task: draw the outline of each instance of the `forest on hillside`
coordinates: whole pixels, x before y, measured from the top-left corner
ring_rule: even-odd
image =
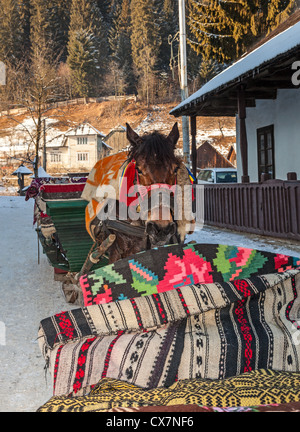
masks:
[[[180,100],[180,87],[178,70],[179,38],[178,0],[0,0],[0,60],[6,65],[6,85],[1,87],[1,106],[41,106],[52,101],[79,97],[135,94],[145,103],[166,102]],[[297,4],[296,0],[238,0],[234,1],[216,0],[186,0],[186,10],[188,74],[189,90],[193,92],[214,75],[235,60],[255,42],[272,30],[292,13]]]

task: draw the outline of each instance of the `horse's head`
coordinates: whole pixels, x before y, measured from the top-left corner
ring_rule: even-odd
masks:
[[[143,199],[148,199],[152,204],[147,207],[146,224],[146,231],[153,246],[159,246],[168,243],[170,239],[176,232],[176,225],[174,221],[170,199],[164,199],[164,194],[170,198],[170,190],[172,186],[176,184],[176,175],[180,162],[174,152],[179,136],[178,126],[176,122],[169,135],[165,136],[157,132],[146,134],[140,137],[127,123],[127,137],[131,145],[129,151],[129,160],[135,161],[137,174],[137,179],[138,183],[146,193]],[[159,199],[154,199],[156,194]]]

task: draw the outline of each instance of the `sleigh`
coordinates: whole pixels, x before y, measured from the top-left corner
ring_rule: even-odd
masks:
[[[101,251],[101,261],[98,253],[97,263],[95,260],[95,244],[88,233],[85,228],[85,210],[88,202],[80,198],[85,185],[86,177],[81,178],[60,178],[44,179],[40,178],[33,181],[27,193],[26,199],[35,198],[34,222],[36,223],[36,227],[39,243],[50,264],[54,269],[54,279],[63,282],[63,286],[68,287],[74,276],[85,269],[97,268],[107,264],[107,259],[104,255],[103,245]],[[93,253],[93,263],[87,264],[87,258]],[[66,288],[66,300],[72,302],[72,298],[68,297],[68,291]]]
[[[150,248],[114,261],[101,266],[106,249],[115,247],[119,229],[129,230],[128,221],[109,220],[106,225],[100,217],[109,202],[104,199],[99,186],[114,186],[113,190],[106,189],[106,198],[122,202],[122,186],[125,181],[150,185],[145,179],[149,173],[137,156],[126,161],[126,155],[119,155],[98,162],[87,178],[81,195],[76,200],[78,207],[85,202],[85,229],[94,244],[82,266],[74,278],[74,290],[81,302],[80,307],[45,318],[40,323],[38,338],[40,348],[52,378],[53,397],[38,411],[95,411],[102,412],[177,411],[255,411],[273,410],[279,406],[279,410],[299,409],[300,393],[300,327],[299,322],[300,258],[229,245],[179,242]],[[154,182],[165,190],[172,184],[190,184],[189,174],[183,165],[169,164],[173,182],[165,177],[161,165]],[[48,199],[46,208],[58,230],[60,221],[63,231],[69,229],[62,212],[65,205],[52,202]],[[134,150],[144,142],[128,129]],[[152,164],[150,174],[155,173],[160,159],[154,151],[156,164]],[[73,221],[76,204],[72,210],[69,201],[69,218]],[[162,219],[160,229],[173,226]],[[147,234],[151,237],[153,226],[150,219]],[[183,226],[177,225],[180,240],[180,228],[187,226],[187,220],[182,220]],[[173,144],[169,136],[165,145]],[[152,192],[147,186],[145,196]]]

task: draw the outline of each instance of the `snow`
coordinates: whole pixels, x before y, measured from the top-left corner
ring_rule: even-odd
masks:
[[[40,264],[38,264],[38,246],[37,237],[33,224],[33,212],[34,200],[25,201],[24,197],[16,196],[0,196],[0,222],[1,226],[0,271],[0,363],[1,375],[0,398],[0,412],[32,412],[47,401],[52,395],[51,379],[49,373],[45,374],[44,368],[45,364],[37,342],[37,334],[40,321],[45,318],[65,310],[70,310],[74,307],[66,303],[61,288],[61,283],[53,280],[53,269],[40,249]],[[201,243],[221,243],[252,248],[296,256],[300,256],[300,242],[285,241],[222,230],[206,226],[202,230],[199,225],[194,234],[187,237],[187,241],[194,240]]]
[[[224,85],[237,79],[244,74],[250,71],[254,71],[260,67],[265,63],[290,50],[300,45],[300,21],[284,31],[263,44],[263,45],[241,58],[208,82],[197,91],[170,111],[171,114],[178,109],[208,93],[218,89]]]
[[[95,134],[99,135],[104,138],[105,136],[105,134],[104,134],[98,130],[93,126],[88,123],[84,123],[80,125],[79,125],[74,128],[69,129],[65,134],[65,136],[80,136],[95,135]]]
[[[12,155],[15,153],[27,152],[29,150],[33,150],[34,146],[34,135],[36,128],[35,120],[31,117],[27,117],[21,122],[12,127],[6,129],[2,129],[2,135],[6,132],[6,135],[0,137],[0,152],[7,152]],[[59,129],[55,128],[55,124],[57,120],[51,119],[46,119],[46,129],[47,145],[54,146],[61,146],[63,141],[64,136]]]
[[[12,174],[13,175],[24,174],[26,175],[33,174],[31,170],[30,170],[26,167],[24,165],[20,165]]]
[[[24,197],[16,196],[0,196],[0,217],[1,231],[0,258],[0,292],[1,296],[0,309],[0,320],[1,328],[5,327],[5,344],[0,344],[0,363],[1,375],[0,398],[0,412],[31,412],[35,410],[52,396],[49,373],[45,381],[44,360],[38,346],[37,337],[38,327],[41,319],[66,309],[70,309],[64,299],[59,283],[53,280],[53,270],[49,265],[45,256],[40,250],[40,264],[38,264],[37,237],[33,224],[33,200],[25,201]]]
[[[38,177],[41,178],[48,178],[53,177],[47,173],[44,169],[43,167],[38,167]],[[30,177],[33,178],[34,178],[34,174],[33,176]]]

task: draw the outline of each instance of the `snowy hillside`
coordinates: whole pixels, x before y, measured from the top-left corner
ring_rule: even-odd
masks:
[[[91,103],[83,105],[67,106],[51,112],[46,120],[46,145],[58,146],[62,144],[64,133],[71,127],[87,121],[105,135],[115,128],[128,123],[140,134],[156,130],[167,135],[174,123],[178,122],[181,136],[181,118],[176,118],[168,113],[174,105],[170,104],[146,107],[139,103],[132,101],[127,101],[121,105],[119,101],[108,101],[110,102]],[[34,139],[36,131],[36,127],[34,119],[28,116],[23,115],[10,118],[0,117],[0,158],[14,157],[23,154],[34,152]],[[207,140],[222,154],[226,156],[231,145],[235,146],[235,118],[204,118],[198,117],[197,122],[197,147]],[[182,138],[180,137],[178,145],[179,151],[182,146]]]

